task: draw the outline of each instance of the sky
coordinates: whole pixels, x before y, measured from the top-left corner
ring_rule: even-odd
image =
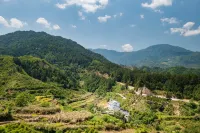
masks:
[[[90,48],[94,49],[97,48],[112,49],[112,50],[129,52],[143,49],[152,45],[161,44],[169,44],[182,47],[194,51],[200,51],[200,0],[0,0],[0,35],[20,30],[23,31],[27,30],[44,31],[50,34],[64,37],[75,41],[86,48]]]

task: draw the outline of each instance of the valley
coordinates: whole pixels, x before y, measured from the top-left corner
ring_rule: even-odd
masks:
[[[19,31],[0,36],[0,133],[36,133],[133,133],[158,133],[169,133],[173,132],[178,133],[188,133],[192,132],[197,133],[200,131],[200,80],[199,69],[180,67],[161,68],[141,67],[128,67],[115,64],[109,61],[101,55],[94,53],[71,40],[56,36],[53,36],[43,32],[25,31]]]

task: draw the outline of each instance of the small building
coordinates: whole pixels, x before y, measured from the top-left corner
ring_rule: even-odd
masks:
[[[138,88],[138,90],[136,92],[137,95],[148,96],[152,96],[153,94],[148,88],[144,86],[145,87]]]
[[[115,112],[119,112],[124,115],[125,120],[128,121],[129,121],[130,113],[128,111],[124,110],[123,111],[120,107],[120,103],[118,101],[114,100],[110,100],[108,103],[108,111],[105,112],[108,114],[114,115]]]
[[[114,100],[110,100],[108,103],[108,109],[112,111],[119,111],[120,109],[120,103],[119,102]]]

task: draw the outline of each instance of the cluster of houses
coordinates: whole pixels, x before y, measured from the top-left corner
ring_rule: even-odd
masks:
[[[114,115],[115,112],[119,112],[124,115],[125,120],[128,121],[129,121],[130,115],[130,113],[128,111],[121,109],[120,104],[118,101],[114,100],[110,100],[108,103],[108,107],[107,105],[108,110],[105,112],[108,114]],[[138,95],[147,96],[153,96],[153,94],[148,88],[144,86],[145,87],[138,88],[136,91],[135,89],[135,93]]]

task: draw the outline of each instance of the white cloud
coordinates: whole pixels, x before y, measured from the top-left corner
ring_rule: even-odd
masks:
[[[142,13],[140,16],[141,19],[144,19],[144,15]]]
[[[80,10],[78,13],[78,14],[81,20],[85,20],[86,18]]]
[[[77,26],[75,25],[71,25],[72,28],[77,28]]]
[[[53,25],[53,29],[55,30],[59,30],[60,28],[60,26],[56,24],[57,25]]]
[[[132,52],[133,50],[133,46],[132,46],[129,44],[125,44],[121,46],[123,47],[122,48],[124,52]]]
[[[10,27],[10,26],[6,19],[1,16],[0,17],[0,24],[4,25],[6,27]]]
[[[105,15],[104,17],[100,17],[102,16],[98,17],[99,22],[104,23],[102,22],[107,22],[107,20],[111,18],[111,16]]]
[[[39,24],[43,25],[44,27],[50,29],[48,30],[53,30],[51,29],[55,30],[59,30],[60,28],[60,26],[56,24],[52,26],[51,27],[51,23],[49,22],[44,18],[41,17],[39,18],[35,21]]]
[[[56,6],[61,9],[65,9],[67,5],[68,4],[63,4],[57,3]]]
[[[11,22],[10,25],[11,27],[16,28],[22,28],[25,27],[23,26],[28,24],[25,22],[23,22],[15,18],[13,18],[9,21]]]
[[[62,4],[58,3],[56,5],[58,8],[63,9],[64,9],[69,6],[75,6],[73,5],[81,7],[85,12],[90,12],[94,13],[95,12],[99,9],[101,9],[105,8],[108,4],[109,0],[65,0],[65,3]]]
[[[36,22],[45,26],[45,27],[50,29],[51,28],[51,24],[44,18],[38,18],[36,21]]]
[[[175,33],[180,33],[181,36],[185,36],[186,37],[190,36],[199,35],[200,33],[200,25],[197,29],[193,30],[192,27],[196,24],[193,22],[188,22],[184,25],[183,26],[182,28],[171,28],[170,30],[172,34]]]
[[[22,28],[26,25],[29,25],[27,23],[19,20],[15,18],[11,18],[9,23],[4,17],[0,16],[0,24],[4,25],[5,27],[14,28],[18,28],[16,29]]]
[[[164,22],[171,24],[175,24],[179,23],[179,19],[178,21],[177,18],[173,17],[169,18],[165,18],[159,19],[162,21],[160,22],[166,23]]]
[[[120,13],[119,16],[123,16],[123,13]]]
[[[148,8],[155,9],[162,6],[171,6],[173,2],[173,0],[151,0],[151,3],[146,3],[148,2],[140,4],[142,5],[142,7]]]
[[[184,29],[188,29],[188,30],[192,28],[195,24],[194,22],[187,22],[183,27]]]

